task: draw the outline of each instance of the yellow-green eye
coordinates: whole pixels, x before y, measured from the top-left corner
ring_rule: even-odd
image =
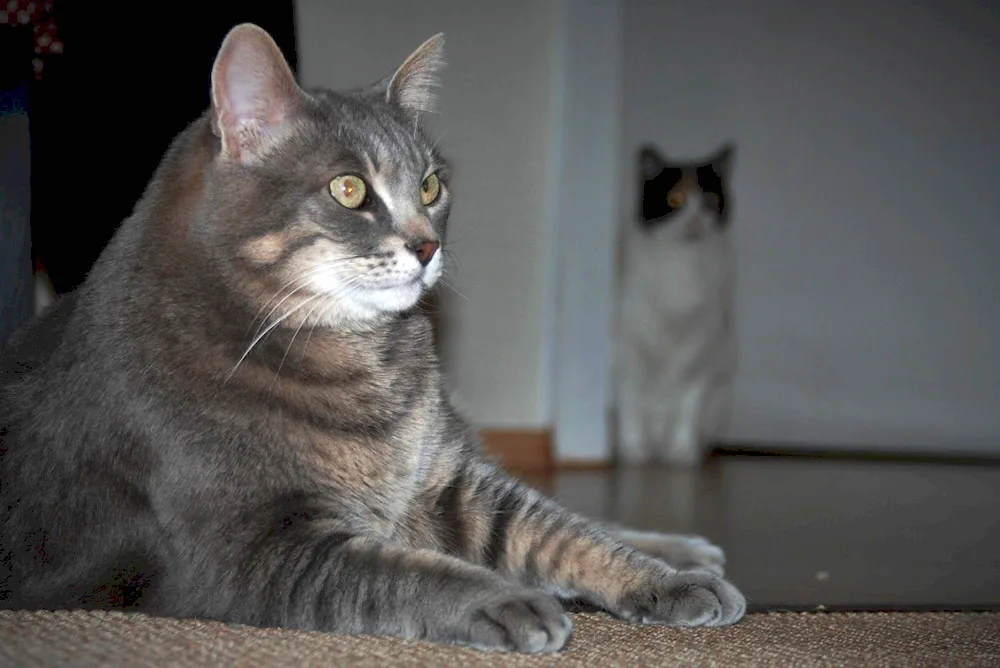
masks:
[[[363,179],[354,175],[347,174],[336,177],[330,183],[330,191],[335,200],[346,208],[352,209],[356,209],[362,206],[365,202],[367,198],[367,186]]]
[[[672,190],[667,197],[667,203],[671,208],[676,209],[683,207],[686,199],[684,192],[679,190]]]
[[[439,178],[436,173],[432,173],[425,178],[421,185],[421,198],[423,205],[428,206],[438,199],[441,190]]]

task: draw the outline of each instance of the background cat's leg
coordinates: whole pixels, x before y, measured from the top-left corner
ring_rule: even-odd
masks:
[[[669,426],[669,431],[665,436],[662,458],[666,463],[679,466],[692,466],[701,462],[706,450],[705,436],[702,430],[706,400],[708,396],[708,378],[703,375],[684,383],[680,391],[674,393],[676,400],[676,411],[675,418]]]
[[[745,612],[745,599],[734,586],[708,570],[680,571],[615,539],[596,524],[573,514],[490,465],[482,463],[477,469],[468,473],[460,486],[477,491],[473,494],[455,494],[453,514],[464,522],[475,522],[475,534],[459,541],[467,558],[477,560],[524,584],[538,587],[564,598],[581,599],[629,619],[679,626],[720,626],[738,621]]]
[[[702,418],[702,432],[707,440],[714,441],[725,438],[732,417],[734,397],[733,386],[738,360],[737,342],[732,322],[733,317],[731,309],[727,309],[724,321],[724,342],[718,351],[713,361],[709,389]]]
[[[647,461],[649,457],[648,447],[649,437],[644,412],[644,399],[642,390],[645,383],[645,372],[635,354],[625,349],[624,344],[620,349],[616,381],[617,450],[616,455],[619,461],[626,464],[635,464]]]
[[[319,531],[320,522],[306,522],[306,528],[293,521],[290,527],[278,526],[257,542],[241,542],[242,562],[214,563],[215,555],[230,555],[237,551],[233,544],[207,546],[205,563],[193,565],[200,574],[229,574],[225,581],[201,582],[188,590],[200,593],[199,608],[192,613],[228,622],[427,639],[434,642],[463,644],[479,648],[532,652],[555,651],[563,647],[571,632],[571,622],[557,599],[540,591],[522,587],[490,570],[435,551],[414,549],[329,530]]]

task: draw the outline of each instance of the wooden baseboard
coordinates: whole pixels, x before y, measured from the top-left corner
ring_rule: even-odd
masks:
[[[926,463],[939,464],[1000,465],[1000,455],[991,453],[947,450],[931,451],[908,449],[904,447],[889,449],[850,447],[837,447],[818,444],[771,444],[740,442],[717,443],[712,453],[712,457],[775,457],[784,458],[817,459]]]
[[[569,459],[561,459],[555,462],[555,466],[558,470],[567,471],[599,471],[608,470],[614,468],[614,464],[611,460]]]
[[[600,460],[560,460],[556,458],[553,434],[552,429],[486,429],[479,432],[486,452],[510,472],[520,474],[549,474],[556,470],[604,470],[612,467],[612,462]]]
[[[555,469],[554,446],[551,429],[486,429],[479,432],[486,453],[497,460],[504,468],[513,473],[550,473]]]

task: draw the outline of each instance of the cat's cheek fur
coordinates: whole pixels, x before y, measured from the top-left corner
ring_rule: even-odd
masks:
[[[363,323],[372,321],[387,313],[398,313],[412,308],[418,301],[423,290],[436,280],[435,272],[440,273],[440,259],[437,254],[425,270],[408,251],[401,251],[388,245],[382,251],[393,253],[388,260],[370,262],[358,267],[331,265],[318,271],[312,280],[313,291],[326,295],[326,305],[320,319],[329,326],[337,326],[347,323]]]
[[[321,291],[329,294],[339,302],[337,307],[329,309],[328,320],[366,322],[377,318],[384,313],[399,313],[415,306],[424,290],[433,286],[441,275],[443,268],[442,254],[437,252],[425,269],[421,266],[408,251],[387,246],[385,250],[393,253],[392,258],[381,272],[360,282],[356,278],[346,277],[340,272],[331,271],[321,272],[315,281],[316,287]]]

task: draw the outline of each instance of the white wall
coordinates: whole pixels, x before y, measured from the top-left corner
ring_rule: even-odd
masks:
[[[366,83],[391,71],[414,47],[436,31],[446,32],[449,66],[443,75],[442,115],[428,120],[455,164],[457,200],[452,217],[452,247],[459,259],[448,279],[467,299],[447,292],[445,367],[467,411],[482,426],[534,427],[554,424],[560,456],[587,459],[607,455],[604,425],[608,379],[609,248],[601,250],[615,223],[606,183],[631,183],[632,151],[647,139],[682,158],[707,154],[728,138],[737,142],[735,224],[739,254],[738,316],[742,349],[733,439],[791,443],[989,450],[1000,443],[1000,310],[992,289],[1000,280],[992,258],[1000,257],[1000,93],[1000,20],[973,2],[820,0],[805,5],[789,0],[671,2],[554,0],[493,3],[431,0],[413,6],[387,0],[364,3],[300,0],[298,7],[300,71],[304,84],[340,87]],[[628,190],[619,206],[630,209],[634,192]]]
[[[681,157],[706,155],[727,139],[735,139],[735,227],[739,252],[738,318],[742,351],[732,438],[753,441],[1000,452],[1000,80],[1000,17],[976,2],[819,0],[807,3],[785,0],[670,2],[627,1],[625,16],[625,160],[646,139]]]
[[[550,424],[550,368],[547,314],[551,308],[552,168],[551,160],[557,48],[562,3],[518,0],[497,3],[436,0],[408,3],[380,0],[361,3],[326,0],[300,0],[296,3],[301,83],[339,88],[368,84],[393,71],[413,49],[436,32],[445,32],[448,66],[442,75],[441,116],[428,118],[428,125],[454,163],[456,200],[451,214],[450,247],[458,258],[444,278],[465,298],[445,289],[445,368],[464,408],[480,426],[540,427]]]

